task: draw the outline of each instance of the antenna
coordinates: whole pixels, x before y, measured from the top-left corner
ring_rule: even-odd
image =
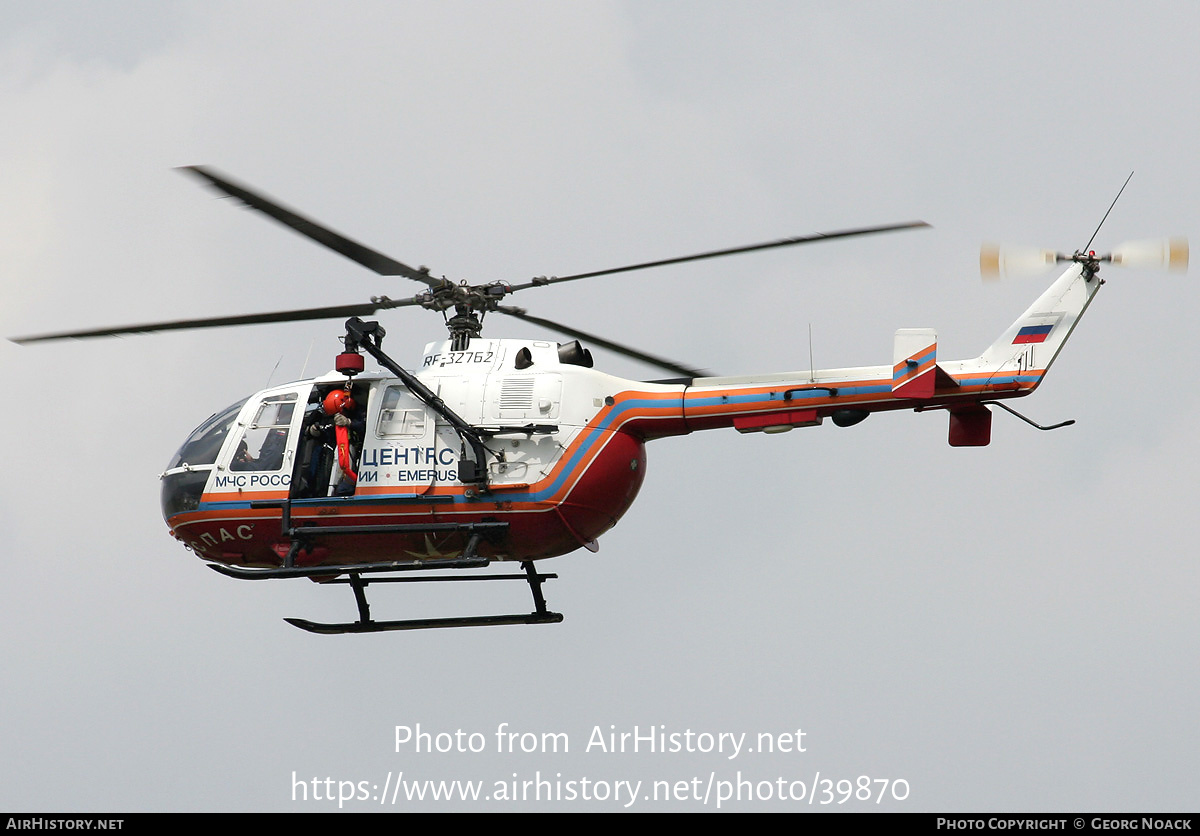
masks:
[[[1135,172],[1131,171],[1109,208],[1106,212],[1100,223],[1085,246],[1080,252],[1087,253],[1090,249],[1093,242],[1100,229],[1123,192]]]
[[[281,357],[277,361],[270,374],[269,375],[264,388],[270,388],[271,381],[281,362],[283,358],[282,354]]]
[[[811,321],[808,325],[808,339],[810,359],[810,383],[815,383],[815,368],[813,356],[812,331]]]
[[[300,379],[305,379],[307,367],[315,341],[315,337],[310,341],[310,345],[302,369],[300,376]]]

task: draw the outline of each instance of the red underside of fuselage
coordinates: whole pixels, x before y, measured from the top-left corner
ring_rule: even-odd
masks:
[[[463,487],[431,489],[430,496],[450,496],[452,501],[411,501],[389,504],[386,498],[342,498],[294,504],[292,508],[292,526],[369,526],[496,522],[508,523],[506,534],[479,541],[477,554],[494,560],[535,560],[572,552],[612,528],[634,501],[644,477],[645,457],[643,441],[629,434],[616,431],[580,473],[552,496],[544,497],[546,483],[509,491],[499,488],[468,499]],[[224,506],[177,514],[168,520],[173,535],[206,560],[240,566],[279,566],[292,541],[282,533],[280,509]],[[311,549],[302,552],[296,562],[301,565],[340,565],[457,557],[467,545],[468,534],[454,532],[383,534],[345,533],[313,536]],[[262,500],[283,500],[284,492],[253,497]]]

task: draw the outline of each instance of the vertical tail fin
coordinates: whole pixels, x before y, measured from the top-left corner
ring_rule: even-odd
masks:
[[[1008,382],[1000,379],[1008,378],[1020,388],[1033,389],[1039,384],[1072,333],[1101,284],[1101,280],[1083,265],[1077,263],[1071,265],[978,359],[981,371],[992,371],[994,382]]]
[[[892,391],[896,396],[922,399],[931,398],[935,392],[937,336],[933,329],[901,329],[896,332],[894,345]]]

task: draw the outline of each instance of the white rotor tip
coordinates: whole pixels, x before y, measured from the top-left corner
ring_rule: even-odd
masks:
[[[981,246],[980,254],[980,273],[985,280],[995,280],[1007,275],[1030,275],[1035,274],[1056,263],[1057,256],[1055,251],[1035,248],[1004,246],[988,243]]]
[[[980,273],[983,279],[990,281],[998,280],[1000,276],[1000,250],[998,245],[984,243],[981,247],[980,254]]]
[[[1121,266],[1136,267],[1164,268],[1178,272],[1187,271],[1189,256],[1189,246],[1186,237],[1166,238],[1128,242],[1114,249],[1112,256],[1112,264]]]

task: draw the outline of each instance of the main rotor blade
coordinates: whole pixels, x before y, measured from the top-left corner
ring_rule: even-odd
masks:
[[[377,302],[353,305],[335,306],[235,316],[171,321],[79,331],[53,333],[14,338],[9,341],[20,344],[66,339],[77,339],[174,330],[207,328],[334,318],[348,318],[352,316],[369,316],[379,310],[418,304],[415,299],[393,300],[384,298]]]
[[[216,172],[210,168],[202,166],[183,166],[180,170],[193,173],[220,191],[243,202],[247,206],[263,213],[297,232],[382,275],[391,276],[401,276],[418,281],[432,288],[438,288],[444,284],[444,280],[432,277],[426,272],[413,268],[326,227]]]
[[[835,231],[783,239],[771,242],[707,252],[691,255],[560,277],[548,277],[536,278],[526,283],[511,286],[513,292],[533,287],[618,273],[633,271],[730,255],[834,239],[867,235],[899,230],[929,227],[923,220],[890,225]]]
[[[703,371],[690,368],[666,359],[660,358],[571,327],[546,319],[529,315],[524,309],[510,306],[496,306],[496,311],[558,332],[571,337],[584,340],[591,344],[663,369],[684,377],[693,378],[709,376]]]

